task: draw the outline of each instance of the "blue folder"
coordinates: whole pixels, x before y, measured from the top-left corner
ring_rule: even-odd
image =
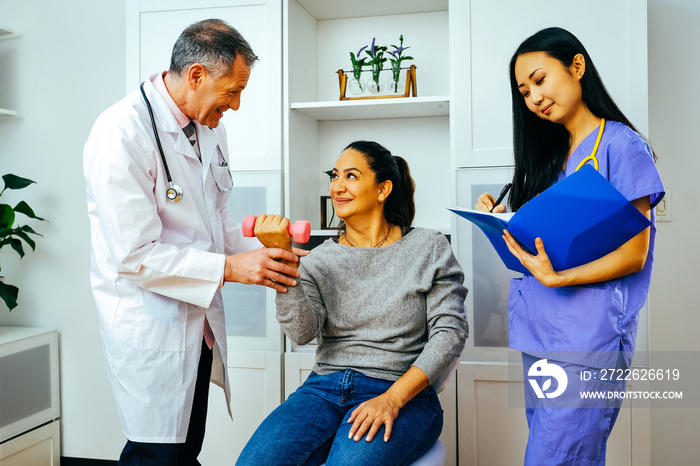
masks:
[[[536,253],[535,238],[541,238],[554,270],[565,270],[593,261],[613,251],[651,225],[650,221],[612,185],[590,165],[586,165],[576,172],[555,184],[531,200],[513,214],[496,214],[468,209],[454,208],[450,210],[472,222],[484,232],[507,267],[512,270],[523,273],[529,273],[509,251],[502,237],[504,228],[529,252]]]

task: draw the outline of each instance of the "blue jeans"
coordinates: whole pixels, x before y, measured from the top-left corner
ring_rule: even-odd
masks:
[[[353,410],[361,403],[382,394],[391,386],[392,382],[368,377],[351,369],[326,375],[319,375],[312,372],[303,385],[263,421],[245,447],[236,464],[240,466],[249,465],[253,466],[316,465],[326,462],[328,466],[337,465],[401,465],[410,464],[430,449],[441,433],[443,422],[443,412],[435,390],[431,387],[426,388],[402,408],[393,425],[391,437],[387,443],[383,439],[384,425],[372,441],[361,440],[356,442],[348,437],[351,426],[347,422]]]

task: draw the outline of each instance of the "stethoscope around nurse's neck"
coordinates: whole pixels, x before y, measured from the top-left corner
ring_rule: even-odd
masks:
[[[173,202],[179,202],[183,196],[182,188],[178,185],[173,183],[156,126],[152,108],[149,100],[146,96],[144,89],[144,83],[142,82],[140,86],[140,90],[148,111],[154,134],[166,175],[168,183],[168,188],[166,191],[166,199]],[[220,192],[229,192],[232,190],[233,180],[230,171],[227,169],[231,182],[230,187],[224,188],[220,186],[216,176],[212,173],[215,184]],[[210,163],[210,170],[213,170]],[[225,164],[221,166],[228,166]]]
[[[575,171],[577,171],[583,166],[590,160],[593,161],[593,165],[596,170],[598,170],[599,166],[598,160],[596,156],[597,151],[601,141],[604,130],[605,124],[605,119],[601,117],[600,123],[600,127],[598,133],[597,138],[592,151],[590,155],[583,159],[577,166]]]

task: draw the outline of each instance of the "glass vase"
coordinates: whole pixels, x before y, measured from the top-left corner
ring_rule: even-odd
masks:
[[[381,64],[373,64],[372,67],[371,77],[367,83],[367,87],[370,92],[374,94],[378,94],[384,92],[386,86],[381,74],[382,69]]]
[[[360,95],[364,93],[367,85],[363,80],[359,80],[355,78],[351,78],[348,82],[348,90],[351,94],[356,95]]]
[[[393,94],[405,94],[406,80],[406,75],[399,75],[398,80],[393,77],[388,86],[389,87],[388,91]]]

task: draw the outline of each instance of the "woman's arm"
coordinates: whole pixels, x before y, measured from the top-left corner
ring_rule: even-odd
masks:
[[[532,255],[522,249],[509,232],[504,231],[504,238],[509,249],[532,274],[539,282],[548,287],[555,288],[564,286],[579,285],[607,281],[641,271],[644,266],[649,248],[650,234],[651,229],[647,228],[612,252],[596,260],[574,268],[560,271],[553,270],[551,263],[545,251],[545,246],[540,238],[536,239],[535,244],[537,251],[537,255]],[[649,197],[647,196],[631,202],[648,218],[651,218]]]
[[[417,367],[413,366],[386,391],[386,392],[359,405],[351,414],[348,423],[353,423],[349,433],[349,438],[359,441],[367,432],[366,441],[372,441],[381,426],[385,426],[384,442],[388,441],[390,437],[394,420],[398,417],[400,409],[404,407],[408,402],[429,385],[428,377]]]
[[[309,343],[319,336],[326,319],[326,310],[320,297],[318,287],[313,280],[302,268],[302,277],[295,287],[289,287],[287,293],[276,293],[276,317],[284,332],[295,343],[302,345]]]

